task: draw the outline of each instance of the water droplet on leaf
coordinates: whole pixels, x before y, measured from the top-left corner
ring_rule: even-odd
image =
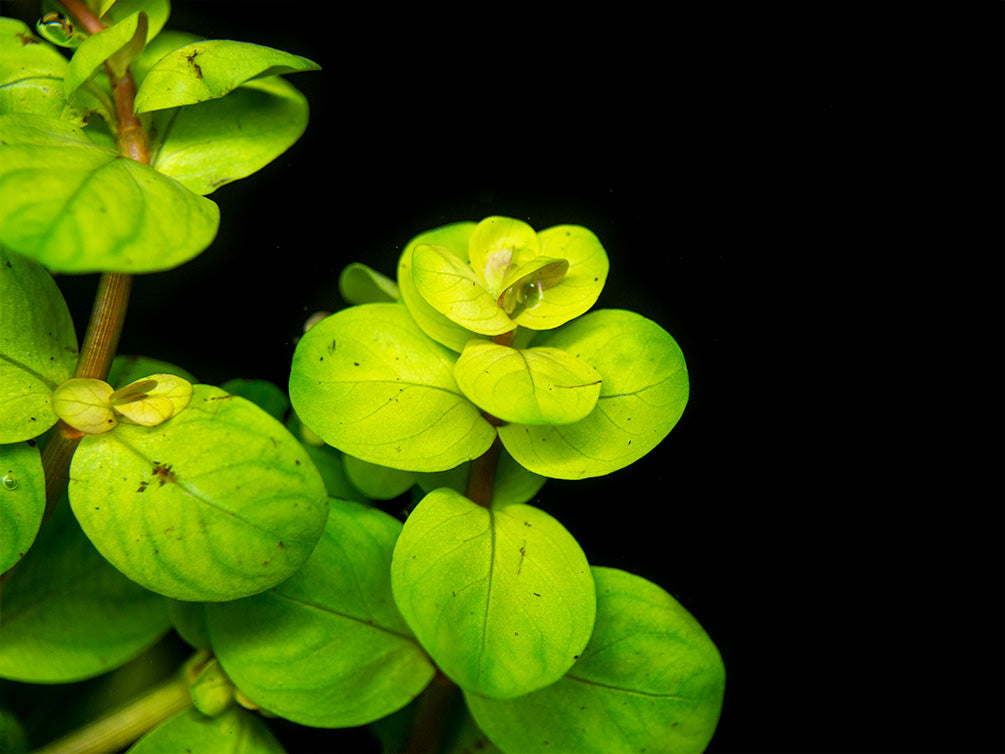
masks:
[[[0,478],[0,483],[6,490],[11,491],[15,490],[19,485],[18,480],[11,474],[7,474]]]
[[[85,35],[78,33],[67,16],[58,12],[47,12],[36,24],[36,28],[40,36],[51,43],[61,47],[74,48],[79,46]]]

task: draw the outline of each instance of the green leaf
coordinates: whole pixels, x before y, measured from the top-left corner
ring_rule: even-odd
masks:
[[[17,717],[10,711],[0,706],[0,750],[12,754],[23,754],[29,751],[27,736],[23,726]]]
[[[448,248],[427,244],[419,244],[412,251],[412,278],[418,292],[425,301],[451,321],[476,334],[494,336],[513,330],[515,326],[509,317],[497,304],[495,296],[467,263],[454,255]]]
[[[269,591],[247,599],[207,606],[207,621],[213,646],[227,674],[244,694],[263,708],[300,724],[327,728],[357,726],[382,718],[409,703],[428,683],[436,671],[395,608],[389,581],[391,554],[402,525],[387,514],[364,505],[332,499],[329,524],[315,552],[297,575]]]
[[[497,698],[507,698],[525,694],[557,681],[571,667],[587,643],[593,627],[595,607],[594,585],[587,561],[577,542],[558,521],[538,509],[524,505],[484,508],[445,487],[426,496],[408,517],[395,547],[390,580],[398,609],[439,668],[467,692]]]
[[[0,613],[0,677],[31,683],[61,683],[78,681],[104,673],[123,664],[153,644],[169,629],[166,600],[134,584],[105,561],[83,535],[65,503],[59,505],[3,591],[3,609]]]
[[[94,145],[81,130],[66,122],[38,116],[10,114],[0,117],[0,242],[58,272],[111,271],[137,273],[170,269],[194,257],[212,242],[219,224],[218,206],[151,168],[105,148]]]
[[[719,652],[699,623],[663,589],[640,577],[615,569],[594,567],[597,592],[597,617],[593,636],[578,662],[561,680],[551,686],[519,698],[500,701],[464,694],[476,722],[503,751],[646,752],[699,752],[705,750],[716,728],[724,692],[725,673]]]
[[[106,1],[99,17],[106,23],[119,23],[129,16],[140,11],[144,12],[148,18],[148,24],[146,42],[149,42],[159,34],[170,15],[170,0],[113,0],[112,4]]]
[[[64,96],[68,98],[83,84],[98,72],[106,61],[113,65],[117,76],[121,76],[130,62],[141,52],[147,36],[148,20],[145,13],[133,13],[121,21],[94,34],[85,39],[75,52],[70,62],[63,85]],[[121,57],[116,54],[120,52],[124,53]]]
[[[228,600],[260,592],[291,576],[304,563],[320,537],[327,517],[327,499],[322,480],[298,442],[277,421],[250,402],[210,386],[196,384],[190,406],[173,419],[155,427],[121,424],[109,433],[84,437],[75,453],[70,473],[69,498],[82,527],[101,553],[126,575],[152,590],[176,599],[197,601]]]
[[[410,471],[442,471],[482,455],[495,439],[495,429],[483,418],[477,408],[460,393],[453,378],[454,355],[424,335],[401,304],[368,304],[341,311],[312,327],[298,343],[293,359],[290,387],[291,403],[304,424],[327,442],[345,453],[378,464]]]
[[[205,604],[200,602],[187,602],[175,600],[168,600],[170,618],[172,625],[181,638],[194,648],[200,650],[209,650],[211,646],[205,620]]]
[[[266,380],[256,379],[242,379],[238,378],[229,380],[221,385],[221,389],[231,394],[240,396],[254,403],[278,420],[283,421],[290,407],[289,401],[285,393],[273,383]]]
[[[396,283],[386,276],[362,263],[350,263],[341,273],[339,279],[339,291],[344,300],[353,305],[368,303],[394,302],[400,298],[400,292]]]
[[[0,443],[12,443],[39,436],[56,423],[57,418],[51,406],[51,394],[56,387],[72,376],[78,357],[76,334],[66,303],[50,274],[40,264],[0,248]]]
[[[98,434],[112,430],[118,423],[117,417],[111,406],[110,400],[113,390],[111,386],[102,380],[91,378],[73,378],[61,384],[52,394],[51,401],[55,414],[68,425],[81,432],[89,434]]]
[[[568,424],[585,418],[595,407],[601,388],[601,376],[586,362],[561,350],[553,348],[516,349],[496,344],[472,340],[462,353],[455,366],[454,375],[458,385],[467,397],[485,411],[505,421],[526,424]]]
[[[389,500],[397,497],[405,492],[415,484],[415,473],[370,463],[346,454],[343,459],[345,471],[351,483],[369,498],[376,500]]]
[[[226,40],[205,40],[186,45],[167,54],[155,63],[141,83],[135,99],[135,112],[140,113],[203,102],[225,96],[242,84],[253,79],[311,70],[321,70],[319,65],[305,58],[270,48],[249,43]]]
[[[683,354],[674,339],[657,324],[635,313],[622,310],[599,310],[581,318],[542,340],[540,345],[562,350],[591,365],[603,379],[596,406],[590,415],[578,422],[561,426],[532,426],[524,424],[510,424],[499,427],[499,435],[504,445],[518,462],[534,472],[554,478],[577,479],[608,474],[632,463],[647,454],[663,440],[681,417],[688,398],[688,374]]]
[[[126,754],[163,754],[167,752],[224,752],[228,754],[285,754],[285,750],[268,728],[255,714],[235,706],[215,717],[208,717],[193,708],[178,713],[148,733],[128,750]]]
[[[153,115],[151,133],[151,164],[159,171],[175,179],[197,194],[208,195],[221,186],[254,173],[281,155],[301,137],[308,123],[308,102],[301,92],[280,77],[270,77],[246,83],[225,98],[177,109],[158,111]]]
[[[472,268],[486,283],[494,297],[498,297],[506,286],[505,281],[510,275],[510,271],[520,267],[540,255],[540,243],[537,235],[531,226],[524,222],[513,218],[494,216],[485,219],[478,224],[472,232],[468,248]]]
[[[541,231],[538,235],[542,257],[567,260],[569,264],[568,270],[558,283],[545,289],[533,306],[528,305],[513,320],[521,326],[536,330],[543,330],[555,328],[587,312],[597,300],[605,284],[609,267],[609,261],[606,252],[595,235],[586,228],[572,225],[560,225]]]
[[[0,445],[0,573],[4,572],[17,563],[29,550],[40,527],[45,506],[45,479],[39,450],[34,442]]]
[[[10,18],[0,18],[0,114],[15,112],[32,113],[53,117],[62,117],[67,105],[62,93],[63,80],[68,64],[66,58],[50,45],[39,40],[28,26],[19,20]]]
[[[461,352],[469,340],[477,336],[473,332],[453,322],[428,303],[419,293],[413,281],[413,252],[418,246],[427,244],[446,248],[463,261],[467,260],[468,241],[476,224],[472,222],[461,222],[444,226],[418,235],[407,244],[399,260],[397,278],[402,300],[418,325],[431,338],[457,352]]]

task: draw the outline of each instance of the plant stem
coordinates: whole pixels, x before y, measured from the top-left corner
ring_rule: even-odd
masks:
[[[118,343],[124,321],[132,284],[132,276],[120,273],[103,273],[100,278],[93,306],[90,320],[75,373],[75,377],[85,377],[103,379],[107,377]]]
[[[171,679],[151,689],[142,696],[73,732],[37,750],[34,754],[108,754],[118,751],[127,746],[157,725],[190,706],[192,702],[188,681],[179,673]]]
[[[412,722],[405,748],[406,754],[434,754],[438,749],[450,708],[456,695],[457,686],[439,671],[420,698]]]

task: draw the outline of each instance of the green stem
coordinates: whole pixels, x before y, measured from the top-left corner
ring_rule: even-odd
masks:
[[[188,680],[181,674],[151,689],[142,696],[73,732],[35,751],[34,754],[110,754],[126,747],[157,725],[190,706],[192,702]]]

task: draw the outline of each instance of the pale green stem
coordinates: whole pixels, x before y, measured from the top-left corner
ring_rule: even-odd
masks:
[[[179,674],[124,706],[37,750],[32,754],[112,754],[129,745],[157,725],[192,705],[189,683],[183,675]]]

